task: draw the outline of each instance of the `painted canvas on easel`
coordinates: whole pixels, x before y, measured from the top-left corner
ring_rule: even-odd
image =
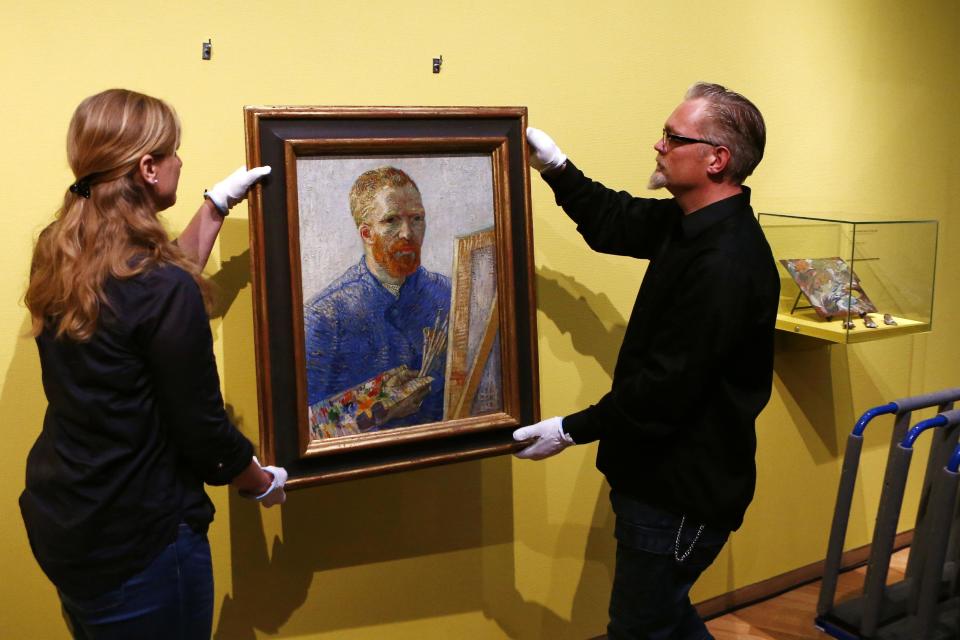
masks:
[[[778,261],[784,266],[818,315],[829,320],[838,317],[846,318],[853,315],[862,315],[875,312],[876,308],[863,289],[859,280],[848,264],[838,256],[829,258],[812,258],[782,259]]]
[[[499,337],[499,312],[497,291],[495,235],[493,228],[457,238],[455,255],[450,334],[450,345],[447,357],[447,379],[445,387],[444,413],[447,418],[460,418],[491,413],[502,410],[503,405]]]

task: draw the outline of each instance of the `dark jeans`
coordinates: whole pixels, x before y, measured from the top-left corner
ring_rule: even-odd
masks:
[[[615,533],[617,544],[615,575],[609,610],[610,620],[607,631],[609,640],[699,640],[712,638],[689,600],[688,591],[701,574],[716,559],[730,532],[713,530],[706,526],[697,538],[700,523],[685,521],[677,543],[682,517],[652,507],[612,490],[611,500],[616,517]],[[692,544],[692,551],[683,558]]]
[[[114,590],[92,598],[75,598],[61,592],[60,598],[71,625],[74,638],[81,640],[146,639],[209,639],[211,634],[213,611],[213,578],[209,544],[205,534],[195,533],[187,524],[180,524],[177,539],[165,548],[149,566]]]

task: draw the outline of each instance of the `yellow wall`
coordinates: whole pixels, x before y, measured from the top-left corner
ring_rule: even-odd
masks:
[[[546,129],[590,176],[642,194],[662,123],[692,81],[707,78],[744,92],[762,108],[770,130],[766,158],[751,182],[757,211],[890,219],[936,218],[941,222],[934,332],[843,348],[780,343],[773,397],[759,421],[759,490],[744,526],[694,591],[698,601],[816,561],[823,556],[845,436],[859,412],[891,399],[960,384],[955,326],[960,317],[955,250],[960,219],[960,130],[957,126],[960,9],[954,0],[910,2],[857,0],[686,2],[613,1],[361,2],[24,2],[4,1],[0,62],[3,211],[0,366],[4,368],[0,401],[5,452],[0,470],[0,537],[4,580],[0,582],[0,638],[66,638],[54,591],[31,558],[15,501],[23,485],[24,459],[40,427],[44,403],[34,345],[23,338],[28,316],[21,303],[33,237],[49,219],[70,179],[63,143],[69,115],[82,97],[115,85],[158,95],[176,105],[184,124],[181,203],[166,215],[173,233],[183,226],[206,187],[244,161],[242,106],[247,104],[404,105],[527,105],[532,125]],[[593,467],[594,446],[583,446],[540,464],[497,458],[295,492],[282,510],[264,511],[221,488],[210,491],[220,511],[211,532],[217,585],[217,637],[392,638],[585,638],[603,632],[614,548],[605,484]],[[589,253],[539,180],[533,182],[543,415],[565,414],[596,400],[606,388],[644,265]],[[228,402],[248,435],[257,434],[246,209],[241,205],[227,221],[218,253],[224,267],[217,277],[230,308],[214,325]],[[847,546],[868,543],[891,423],[884,419],[869,431]],[[200,46],[212,37],[213,61],[200,61]],[[431,74],[431,58],[443,54],[443,73]],[[905,512],[916,509],[915,478]]]

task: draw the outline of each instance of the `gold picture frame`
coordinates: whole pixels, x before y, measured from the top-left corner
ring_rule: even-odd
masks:
[[[270,164],[274,171],[250,197],[251,245],[262,462],[286,466],[291,488],[506,453],[516,449],[509,432],[539,418],[533,255],[524,107],[245,107],[249,166]],[[328,336],[314,327],[319,305],[337,285],[340,272],[363,270],[363,258],[357,263],[357,227],[350,217],[347,195],[351,182],[371,166],[397,167],[417,180],[427,218],[422,269],[441,283],[450,282],[442,320],[431,308],[415,318],[407,306],[399,324],[417,336],[423,327],[422,362],[437,360],[436,369],[406,374],[428,389],[427,398],[394,427],[391,409],[404,400],[405,395],[383,381],[394,375],[398,365],[418,367],[418,362],[379,361],[380,351],[334,361],[327,357],[341,342],[323,342]],[[361,297],[362,321],[352,317],[352,345],[382,329],[369,311],[377,305]],[[478,280],[472,267],[480,256],[487,276]],[[324,313],[344,313],[343,296]],[[325,387],[328,371],[336,371],[338,386]],[[425,408],[439,394],[444,412]],[[492,300],[477,300],[478,290],[494,291]],[[486,317],[470,319],[470,308],[482,308]],[[481,386],[488,401],[475,402]]]

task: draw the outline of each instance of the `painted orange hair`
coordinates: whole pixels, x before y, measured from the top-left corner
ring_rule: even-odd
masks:
[[[49,327],[58,338],[65,336],[76,341],[87,341],[95,331],[102,306],[109,304],[104,292],[105,281],[110,277],[121,279],[129,278],[164,264],[177,265],[192,274],[207,300],[209,287],[200,275],[200,268],[172,242],[157,217],[157,212],[146,186],[138,176],[140,158],[148,154],[160,158],[175,153],[179,145],[180,125],[174,110],[161,100],[128,90],[111,89],[87,98],[77,108],[71,120],[67,137],[68,160],[74,175],[90,184],[89,200],[68,190],[54,220],[41,232],[34,248],[29,285],[24,300],[32,316],[32,334],[37,335]]]
[[[351,212],[357,227],[364,223],[374,207],[374,200],[378,192],[383,188],[411,186],[419,193],[419,189],[414,181],[403,171],[391,166],[385,166],[366,171],[358,177],[352,186],[349,196],[349,201]]]

